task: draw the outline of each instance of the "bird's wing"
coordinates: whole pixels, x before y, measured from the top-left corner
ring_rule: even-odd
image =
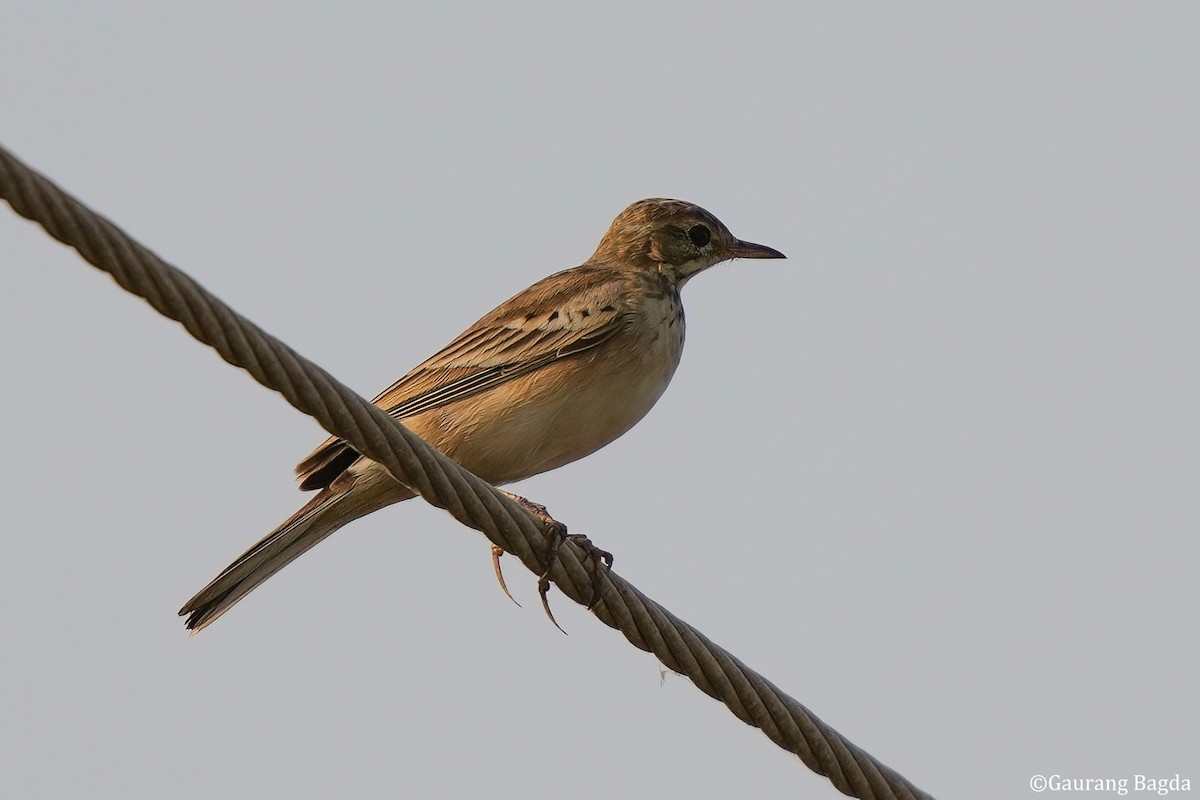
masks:
[[[372,401],[396,419],[401,420],[489,390],[515,378],[590,349],[613,337],[624,325],[630,308],[621,301],[626,277],[617,271],[584,265],[543,279],[489,313],[382,393]],[[295,467],[301,490],[325,488],[360,455],[345,441],[332,436]]]

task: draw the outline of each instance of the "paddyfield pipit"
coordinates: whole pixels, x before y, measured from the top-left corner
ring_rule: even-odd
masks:
[[[693,275],[732,258],[784,258],[776,249],[736,239],[714,215],[693,204],[671,199],[647,199],[632,204],[615,219],[592,256],[582,265],[553,274],[506,301],[378,396],[373,402],[458,463],[496,486],[516,481],[580,459],[618,438],[639,421],[664,392],[679,362],[684,341],[684,314],[679,291]],[[341,440],[330,437],[295,468],[301,490],[318,490],[307,504],[233,562],[180,609],[189,630],[202,630],[265,580],[346,523],[416,494]]]

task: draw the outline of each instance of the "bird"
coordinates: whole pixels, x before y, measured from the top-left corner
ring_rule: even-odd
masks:
[[[728,259],[785,259],[775,248],[737,239],[714,215],[694,203],[654,197],[633,203],[615,218],[589,260],[542,279],[495,308],[376,397],[374,403],[453,460],[496,487],[563,466],[598,450],[631,429],[659,400],[679,365],[686,331],[680,289],[697,274]],[[353,520],[417,495],[377,464],[337,437],[330,437],[295,467],[300,489],[317,493],[300,509],[235,560],[179,610],[187,629],[197,634],[286,565]]]

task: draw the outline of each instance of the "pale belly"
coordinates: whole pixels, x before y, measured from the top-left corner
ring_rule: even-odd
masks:
[[[561,466],[589,454],[618,438],[646,415],[665,390],[679,362],[683,343],[683,319],[678,313],[675,323],[636,325],[596,349],[563,360],[505,384],[489,392],[404,421],[412,429],[468,469],[494,484],[511,482]],[[662,308],[661,313],[676,314],[676,308]]]

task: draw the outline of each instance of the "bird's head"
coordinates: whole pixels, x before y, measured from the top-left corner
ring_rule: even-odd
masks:
[[[625,265],[664,273],[680,286],[692,276],[720,262],[734,258],[786,258],[781,252],[770,247],[737,239],[715,216],[697,205],[678,200],[656,198],[634,202],[616,218],[603,238],[591,260]]]

